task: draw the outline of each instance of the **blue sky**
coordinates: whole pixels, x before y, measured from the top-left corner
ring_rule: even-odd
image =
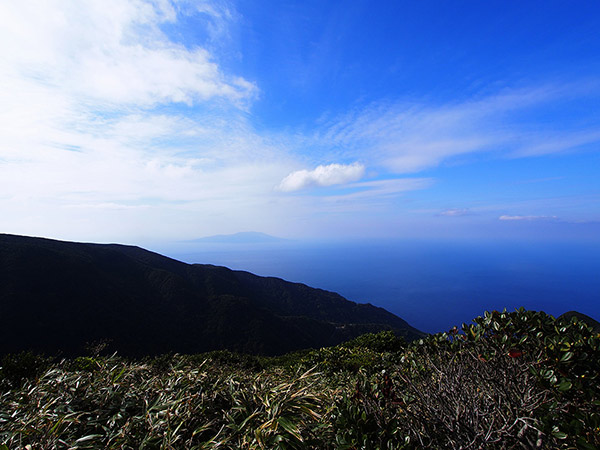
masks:
[[[4,232],[78,240],[140,243],[179,240],[251,230],[292,238],[420,238],[598,240],[600,227],[600,6],[597,2],[363,1],[151,1],[133,0],[59,1],[0,3],[0,230]]]

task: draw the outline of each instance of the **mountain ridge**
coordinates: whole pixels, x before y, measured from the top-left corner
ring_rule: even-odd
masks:
[[[392,330],[410,340],[424,335],[393,314],[372,305],[352,302],[335,293],[271,277],[260,277],[250,273],[206,264],[188,264],[135,246],[71,242],[4,234],[0,234],[0,315],[6,325],[0,331],[0,353],[31,349],[50,353],[81,354],[89,343],[108,340],[110,349],[125,355],[156,354],[169,352],[190,353],[221,349],[260,354],[280,354],[299,349],[333,345],[366,332]]]

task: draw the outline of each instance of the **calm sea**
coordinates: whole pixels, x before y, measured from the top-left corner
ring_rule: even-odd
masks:
[[[178,244],[158,251],[176,259],[190,263],[208,263],[251,272],[263,276],[273,276],[336,292],[353,301],[381,306],[401,317],[417,328],[427,332],[443,331],[470,320],[488,310],[513,309],[522,306],[557,315],[569,310],[577,310],[600,320],[600,245],[512,242],[492,243],[471,243],[378,241],[356,243],[314,243],[282,242],[266,244]]]

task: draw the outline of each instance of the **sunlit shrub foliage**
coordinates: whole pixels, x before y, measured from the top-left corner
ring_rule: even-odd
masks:
[[[85,357],[50,364],[49,360],[32,354],[5,356],[0,371],[0,449],[247,449],[490,449],[535,448],[600,449],[600,336],[579,319],[557,320],[545,313],[521,310],[513,312],[489,312],[475,319],[473,323],[408,344],[388,332],[363,336],[336,347],[300,352],[276,358],[265,358],[218,351],[201,355],[170,355],[138,361],[125,360],[116,355]]]

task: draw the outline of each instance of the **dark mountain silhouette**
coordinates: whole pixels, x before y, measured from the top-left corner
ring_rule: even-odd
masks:
[[[279,354],[298,349],[333,345],[366,332],[392,330],[410,340],[424,335],[397,316],[373,305],[353,303],[334,293],[279,279],[259,277],[249,273],[211,265],[187,264],[134,246],[66,242],[47,239],[0,234],[0,354],[29,349],[53,354],[60,352],[65,355],[81,354],[89,343],[107,341],[110,349],[125,355],[143,355],[169,352],[194,353],[218,349],[224,349],[261,354]]]

